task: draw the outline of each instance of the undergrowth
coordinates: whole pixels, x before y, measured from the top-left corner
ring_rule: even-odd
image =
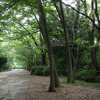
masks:
[[[100,83],[94,83],[86,82],[78,80],[75,80],[74,86],[75,85],[88,86],[100,88]],[[66,79],[66,83],[67,81],[67,77],[59,76],[59,78]]]

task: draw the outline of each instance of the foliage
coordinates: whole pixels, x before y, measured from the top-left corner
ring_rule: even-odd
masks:
[[[75,84],[72,85],[76,85],[80,86],[79,85],[87,87],[85,86],[88,86],[100,88],[100,83],[95,83],[85,82],[81,80],[77,80],[76,79]],[[59,78],[66,79],[69,77],[59,76]]]
[[[50,66],[46,66],[43,71],[43,76],[49,76],[50,74]]]
[[[96,76],[100,74],[98,71],[94,70],[84,70],[76,72],[75,77],[77,80],[83,80],[89,82],[97,82],[99,80],[96,80]]]
[[[10,68],[10,67],[7,63],[7,58],[5,57],[0,57],[0,70],[4,70],[3,71],[11,69]]]
[[[31,75],[35,75],[46,76],[50,75],[49,68],[49,66],[33,66],[31,70]]]
[[[78,64],[77,65],[79,69],[87,70],[91,69],[91,65],[92,67],[91,62],[91,57],[89,52],[87,52],[81,55],[79,55]]]
[[[19,66],[15,66],[15,67],[12,68],[14,69],[24,69],[24,68]]]
[[[87,87],[85,86],[90,86],[100,88],[100,83],[94,83],[86,82],[78,80],[76,80],[75,85],[81,85]]]
[[[53,52],[56,66],[59,77],[61,75],[66,76],[67,74],[67,69],[66,56],[67,58],[66,53],[66,47],[64,46],[59,47],[61,46],[56,46],[58,47],[53,47]]]

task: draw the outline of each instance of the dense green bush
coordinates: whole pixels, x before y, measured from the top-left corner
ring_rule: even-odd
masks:
[[[49,76],[50,74],[50,66],[46,66],[43,71],[43,75],[45,76]]]
[[[55,61],[56,69],[57,67],[57,72],[59,76],[66,76],[67,74],[67,62],[66,64],[67,59],[66,48],[65,46],[57,46],[52,48],[53,50],[54,57]]]
[[[0,70],[4,71],[10,68],[9,67],[7,64],[7,58],[5,57],[1,57],[0,60]]]
[[[34,74],[37,75],[43,76],[43,74],[44,66],[37,66],[35,69],[35,70]]]
[[[81,55],[79,55],[77,67],[78,70],[91,70],[91,65],[92,67],[91,62],[91,56],[89,52],[85,53]]]
[[[50,75],[49,70],[49,66],[33,66],[31,70],[31,75],[35,75],[46,76]]]
[[[98,74],[99,76],[99,72],[95,70],[84,70],[76,72],[75,77],[77,80],[83,80],[89,82],[97,82],[96,78],[95,78]]]
[[[61,69],[57,68],[58,77],[59,76],[67,76],[68,75],[67,72],[67,68],[65,69]]]

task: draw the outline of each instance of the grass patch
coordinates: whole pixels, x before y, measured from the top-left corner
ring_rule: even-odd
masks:
[[[100,83],[94,83],[86,82],[78,80],[75,80],[74,86],[75,85],[88,86],[90,86],[100,88]],[[66,79],[67,81],[67,77],[61,76],[59,76],[59,78]]]
[[[90,86],[100,88],[100,83],[94,83],[86,82],[78,80],[76,80],[75,83],[75,85],[79,85],[86,86]]]
[[[69,77],[61,76],[57,76],[60,78],[67,79]]]

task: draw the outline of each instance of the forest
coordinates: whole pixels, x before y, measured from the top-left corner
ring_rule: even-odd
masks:
[[[70,83],[75,83],[76,80],[80,80],[88,82],[96,83],[100,83],[100,47],[99,49],[100,43],[100,0],[89,0],[92,2],[91,3],[86,0],[0,0],[0,56],[0,71],[5,71],[13,69],[24,69],[29,71],[31,75],[46,76],[50,76],[50,85],[48,91],[53,92],[55,91],[55,88],[60,86],[59,77],[57,76],[67,77],[67,82]]]

